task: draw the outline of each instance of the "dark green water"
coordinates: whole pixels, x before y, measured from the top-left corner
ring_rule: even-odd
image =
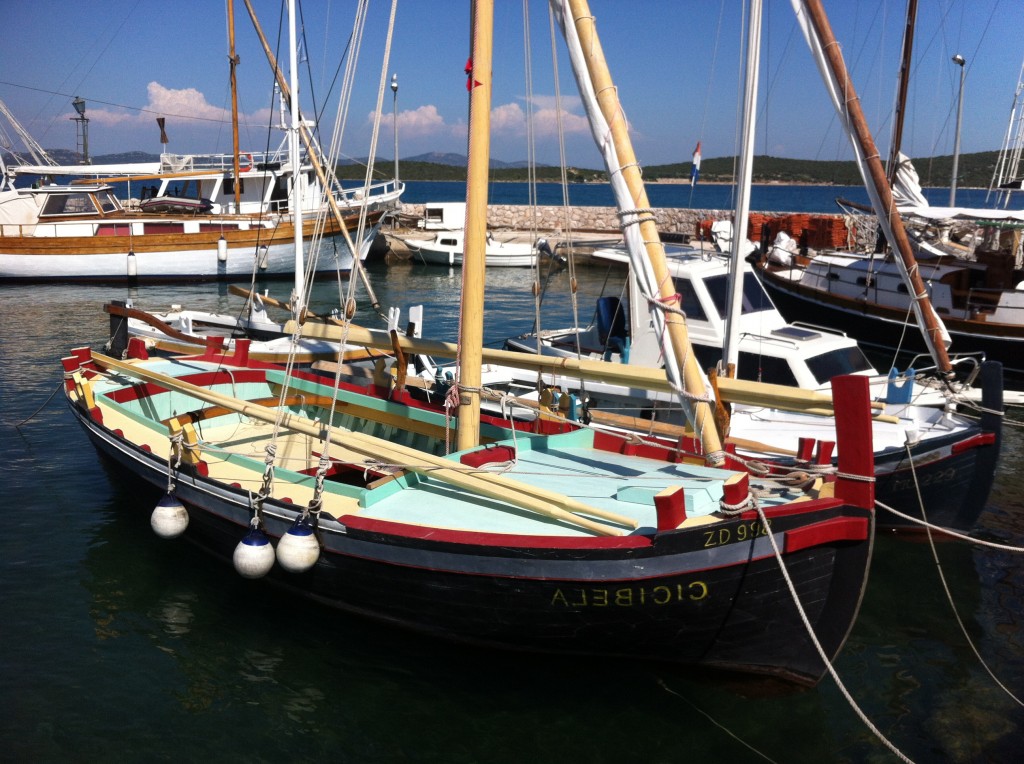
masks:
[[[148,528],[153,495],[102,465],[58,395],[44,404],[61,380],[59,358],[74,346],[100,344],[108,329],[102,303],[129,295],[120,287],[0,287],[0,487],[4,520],[0,537],[0,759],[19,762],[102,761],[576,762],[884,762],[896,760],[865,727],[830,678],[814,690],[794,692],[763,684],[728,685],[667,667],[598,659],[557,659],[474,651],[426,640],[282,596],[239,577],[182,542],[161,542]],[[1024,712],[985,672],[955,624],[928,545],[881,537],[861,618],[835,667],[852,697],[884,735],[917,762],[1018,762],[1024,750]],[[1024,697],[1024,566],[1020,555],[946,542],[937,550],[958,611],[986,663],[1013,692]],[[403,265],[371,274],[382,304],[426,304],[428,333],[452,331],[460,272]],[[1020,429],[1010,428],[997,484],[975,535],[1008,544],[1024,545],[1024,480],[1016,470],[1024,445]],[[490,273],[485,335],[491,340],[530,329],[533,313],[529,272],[516,269]],[[132,295],[143,308],[165,309],[171,302],[236,311],[240,302],[216,285],[142,288]],[[586,322],[604,274],[580,274],[580,314]],[[333,286],[321,283],[314,296],[314,310],[336,305]],[[550,326],[571,324],[571,305],[562,298]],[[284,297],[288,287],[276,283],[271,293]]]

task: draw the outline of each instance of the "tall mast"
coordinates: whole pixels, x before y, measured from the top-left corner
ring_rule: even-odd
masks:
[[[334,195],[333,175],[329,178],[318,156],[318,149],[309,132],[300,121],[299,132],[308,153],[308,159],[322,186],[325,190],[325,197],[337,223],[353,255],[353,270],[358,273],[375,310],[379,310],[380,306],[359,257],[359,251],[352,239],[347,227],[345,219]],[[292,90],[283,74],[252,6],[252,0],[244,0],[249,16],[282,94],[288,103],[292,100]]]
[[[949,340],[944,327],[934,310],[922,279],[901,218],[897,211],[878,151],[864,117],[856,91],[846,69],[840,49],[821,4],[820,0],[791,0],[808,42],[817,57],[820,69],[841,121],[851,139],[876,216],[890,246],[899,256],[896,261],[903,277],[912,291],[912,307],[926,343],[939,371],[945,374],[952,370],[946,347]]]
[[[907,16],[903,42],[897,99],[892,140],[888,162],[887,182],[891,189],[898,169],[904,123],[907,96],[917,8],[917,0],[908,0]]]
[[[233,0],[227,0],[227,7],[229,42],[230,81],[232,116],[233,162],[233,182],[235,209],[236,213],[240,211],[240,198],[241,194],[240,183],[238,112],[236,69],[239,61],[235,48],[235,34]]]
[[[296,319],[299,320],[305,306],[304,281],[302,186],[300,147],[300,115],[298,91],[298,60],[295,5],[294,0],[289,0],[288,7],[289,40],[290,48],[289,54],[290,104],[290,123],[288,137],[292,182],[291,205],[294,231],[295,260],[294,265],[295,277],[292,303]],[[356,252],[353,257],[358,257]]]
[[[725,367],[719,369],[719,373],[726,373],[730,364],[737,368],[739,353],[739,328],[742,311],[744,264],[742,245],[747,241],[747,235],[754,147],[761,33],[762,9],[762,0],[750,0],[749,9],[745,87],[743,103],[743,123],[740,150],[739,171],[729,276],[729,303],[727,307],[726,330],[723,345],[723,358]]]
[[[624,237],[630,250],[631,266],[652,302],[651,315],[659,334],[668,338],[665,348],[666,372],[673,384],[701,441],[708,461],[717,465],[723,460],[721,440],[708,402],[704,378],[690,345],[684,316],[677,310],[679,302],[643,182],[639,165],[632,147],[624,114],[597,36],[594,18],[585,0],[549,0],[558,16],[568,43],[575,76],[586,106],[592,132],[603,155],[623,226]],[[598,108],[590,107],[595,100]]]
[[[483,335],[483,297],[485,286],[485,269],[491,96],[492,84],[493,0],[474,0],[471,15],[471,54],[467,69],[469,96],[469,132],[464,249],[462,273],[463,283],[460,315],[459,404],[457,446],[460,451],[477,445],[479,438],[481,363]]]

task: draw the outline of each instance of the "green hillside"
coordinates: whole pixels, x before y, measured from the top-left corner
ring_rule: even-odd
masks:
[[[862,181],[853,161],[829,161],[794,159],[758,155],[754,161],[753,180],[758,183],[837,185],[861,185]],[[963,187],[988,187],[999,152],[990,151],[961,155],[958,169],[959,185]],[[400,176],[404,181],[465,181],[466,166],[411,161],[400,163]],[[923,186],[949,186],[952,167],[952,155],[913,160]],[[704,182],[732,182],[735,164],[733,157],[703,159],[700,178]],[[644,166],[644,178],[649,181],[690,178],[691,162],[669,164]],[[600,182],[606,178],[602,169],[568,168],[567,173],[570,182]],[[492,168],[490,175],[492,181],[527,181],[527,168]],[[365,167],[357,163],[338,166],[339,177],[348,180],[362,180],[365,175]],[[536,168],[536,179],[546,182],[558,182],[562,176],[558,167],[544,166]],[[392,176],[393,168],[391,160],[376,163],[375,175],[381,179]]]

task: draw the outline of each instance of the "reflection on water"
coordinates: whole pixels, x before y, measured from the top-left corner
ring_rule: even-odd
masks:
[[[890,759],[829,679],[814,691],[781,691],[775,685],[712,681],[667,667],[598,659],[507,655],[439,643],[294,600],[237,576],[186,543],[155,539],[148,524],[156,493],[103,466],[58,398],[42,406],[60,382],[59,358],[76,345],[98,345],[107,334],[103,302],[130,296],[122,287],[0,287],[0,407],[4,527],[0,537],[0,584],[6,617],[0,636],[0,731],[11,761],[213,759],[304,760],[331,758],[355,761],[759,761],[748,745],[777,761],[881,761]],[[917,761],[1018,761],[1024,713],[990,680],[956,626],[928,545],[880,537],[862,613],[836,668],[864,713],[900,748]],[[946,541],[937,550],[957,610],[977,648],[999,678],[1020,695],[1024,690],[1024,647],[1021,636],[1024,570],[1018,554]],[[428,335],[454,334],[461,271],[406,265],[370,272],[383,306],[424,304]],[[1003,544],[1024,545],[1024,478],[1014,469],[1024,436],[1015,428],[1007,434],[1003,467],[975,535]],[[531,329],[534,313],[529,272],[503,269],[489,272],[485,333],[489,343]],[[131,297],[154,311],[176,304],[231,312],[242,302],[218,285],[139,288]],[[571,325],[573,308],[564,273],[549,285],[547,327]],[[597,269],[579,273],[578,311],[585,322],[606,275]],[[313,292],[313,310],[326,310],[338,304],[333,285],[321,281]],[[365,305],[356,320],[380,327]],[[283,297],[287,283],[264,285]],[[19,432],[9,425],[33,417]]]

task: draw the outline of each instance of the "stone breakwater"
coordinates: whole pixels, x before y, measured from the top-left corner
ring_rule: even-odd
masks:
[[[621,230],[616,207],[569,206],[536,206],[499,204],[488,206],[488,227],[495,230],[526,231],[564,235],[567,229],[582,233],[617,233]],[[808,219],[816,221],[837,221],[831,227],[845,231],[848,246],[853,245],[860,247],[873,246],[877,227],[872,219],[858,216],[856,223],[842,215],[816,214],[812,216],[781,213],[752,213],[751,228],[767,224],[771,239],[781,229],[798,239],[809,224]],[[734,212],[727,210],[678,208],[652,208],[651,212],[661,233],[698,236],[703,222],[706,235],[709,221],[731,219]],[[424,204],[400,204],[400,214],[404,220],[420,220],[424,214]],[[759,240],[761,231],[752,231],[748,235]]]

